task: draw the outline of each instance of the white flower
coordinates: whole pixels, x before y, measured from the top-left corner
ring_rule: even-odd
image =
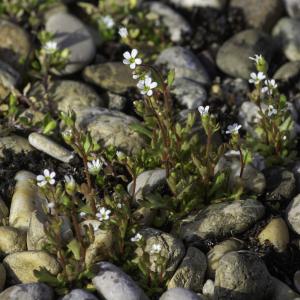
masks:
[[[161,251],[162,247],[160,244],[153,244],[151,250],[150,249],[150,254],[157,254]]]
[[[123,63],[130,66],[131,69],[135,69],[136,67],[136,65],[140,65],[142,64],[142,60],[139,58],[137,58],[138,52],[138,50],[137,49],[133,49],[131,52],[131,53],[127,51],[123,54],[124,58]]]
[[[139,233],[138,233],[133,237],[131,239],[132,242],[137,242],[141,240],[142,239],[142,235]]]
[[[226,132],[224,133],[229,134],[231,134],[238,133],[239,129],[243,126],[236,123],[233,124],[228,126]]]
[[[276,115],[277,113],[277,109],[274,108],[273,105],[269,105],[267,111],[268,109],[268,113],[267,113],[270,118],[272,115]]]
[[[132,76],[133,78],[134,79],[136,80],[140,78],[140,75],[135,72],[134,71]]]
[[[88,162],[87,164],[89,173],[93,175],[97,175],[101,169],[103,165],[103,163],[98,159],[94,160],[92,162]]]
[[[48,41],[43,47],[45,51],[47,54],[51,54],[55,52],[58,48],[57,42],[53,41]]]
[[[275,80],[273,79],[269,80],[265,80],[265,85],[261,90],[262,93],[267,93],[268,91],[271,96],[273,94],[273,90],[277,89],[278,86]]]
[[[266,77],[263,72],[258,72],[257,74],[253,72],[253,73],[250,74],[251,79],[250,77],[249,82],[250,83],[252,83],[257,85],[258,84],[263,80],[266,78]]]
[[[44,175],[38,175],[36,178],[37,182],[38,181],[37,185],[41,187],[47,184],[48,182],[50,185],[54,185],[55,183],[55,179],[56,174],[55,172],[51,172],[47,169],[46,169],[43,171]]]
[[[119,34],[122,38],[126,38],[128,36],[128,32],[127,28],[123,27],[121,27],[118,32]]]
[[[116,155],[119,160],[121,160],[125,158],[126,157],[124,153],[121,151],[116,151]]]
[[[141,80],[138,82],[137,87],[141,90],[141,94],[149,96],[149,97],[153,95],[153,91],[152,90],[158,86],[157,82],[152,82],[152,78],[147,76],[146,76],[145,80]]]
[[[118,203],[117,205],[117,209],[118,207],[119,209],[123,207],[123,204],[122,203]]]
[[[85,212],[80,212],[79,215],[82,219],[83,218],[88,214]]]
[[[255,54],[255,56],[253,57],[249,57],[249,59],[255,61],[256,64],[258,64],[260,60],[263,60],[263,58],[261,54],[259,55]]]
[[[113,28],[115,24],[115,23],[111,16],[107,15],[107,16],[102,17],[102,19],[101,19],[105,26],[109,29]]]
[[[105,220],[109,220],[110,214],[111,212],[112,211],[103,207],[101,209],[100,207],[99,213],[96,214],[96,217],[101,221]]]
[[[208,115],[209,111],[209,106],[204,106],[206,107],[200,106],[199,105],[198,110],[202,117],[203,116]]]
[[[72,175],[65,175],[64,177],[66,184],[75,185],[75,181]]]
[[[49,209],[53,209],[55,207],[55,203],[53,202],[51,202],[47,204],[47,206]]]

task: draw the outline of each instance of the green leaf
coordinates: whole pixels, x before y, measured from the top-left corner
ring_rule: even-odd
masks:
[[[57,126],[57,122],[53,119],[51,120],[44,126],[43,130],[43,134],[48,134],[52,132],[56,127]]]
[[[59,287],[63,285],[63,283],[59,280],[58,279],[56,275],[52,275],[45,267],[41,267],[39,270],[35,270],[33,271],[35,276],[38,280],[40,282],[47,283],[52,286],[57,287]]]
[[[80,258],[80,246],[79,242],[75,239],[72,239],[74,240],[70,240],[72,241],[68,243],[67,248],[71,251],[74,256],[74,257],[76,260],[80,260],[81,256]]]
[[[169,87],[171,87],[174,81],[175,77],[175,69],[171,69],[168,73],[167,78],[167,82]]]
[[[144,126],[138,123],[133,123],[135,124],[130,124],[129,127],[133,130],[140,134],[144,135],[150,138],[150,139],[152,138],[152,134],[151,130],[150,130]]]
[[[226,174],[224,173],[219,173],[216,177],[214,182],[213,185],[209,191],[208,196],[211,197],[217,192],[219,192],[225,184],[226,180]]]

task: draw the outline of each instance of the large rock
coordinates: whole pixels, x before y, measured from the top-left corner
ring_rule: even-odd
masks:
[[[120,150],[128,154],[132,153],[136,153],[144,146],[144,141],[140,135],[130,128],[130,125],[140,122],[138,120],[121,112],[104,109],[91,109],[82,111],[78,117],[78,122],[83,129],[87,129],[91,134],[92,138],[96,140],[101,142],[105,147],[112,145],[116,147]]]
[[[195,293],[187,289],[183,288],[173,288],[168,290],[164,293],[162,295],[159,299],[160,300],[203,300],[205,299],[201,296],[199,296]]]
[[[286,249],[289,242],[289,233],[288,228],[285,222],[282,218],[273,218],[268,224],[258,235],[258,239],[261,244],[269,243],[279,252],[284,252]]]
[[[184,35],[191,33],[192,30],[190,26],[184,18],[175,11],[166,5],[162,3],[158,2],[154,1],[156,2],[151,2],[147,5],[151,13],[157,16],[158,19],[161,18],[162,22],[167,28],[170,35],[171,40],[174,42],[179,42],[183,39]]]
[[[165,267],[166,274],[171,275],[174,273],[177,267],[185,254],[185,248],[182,242],[178,239],[167,233],[151,228],[147,228],[140,231],[141,236],[142,235],[145,242],[145,246],[136,248],[136,252],[137,256],[143,256],[144,252],[148,253],[151,264],[152,271],[155,272],[156,270],[156,263],[157,255],[152,253],[152,249],[153,245],[157,244],[161,246],[160,255],[166,258],[167,263]]]
[[[272,41],[270,37],[266,34],[258,30],[253,29],[249,29],[238,33],[225,42],[220,48],[217,54],[216,62],[218,67],[226,74],[235,77],[239,77],[244,79],[248,79],[251,72],[255,71],[255,64],[248,58],[253,56],[256,54],[262,54],[268,62],[270,60],[274,50]]]
[[[97,274],[92,280],[92,281],[100,296],[107,300],[148,300],[148,298],[138,285],[126,274],[120,269],[114,265],[108,262],[102,262],[97,265]]]
[[[300,2],[297,0],[283,0],[286,9],[289,16],[295,18],[299,18],[300,16]]]
[[[210,7],[218,9],[222,9],[225,5],[226,4],[226,0],[171,0],[170,2],[173,4],[180,6],[184,8],[188,8],[188,9],[192,8],[203,7]]]
[[[244,0],[231,0],[230,5],[232,7],[241,9],[243,13],[247,23],[251,27],[258,28],[267,31],[269,31],[280,17],[283,14],[284,10],[283,4],[281,0],[263,0],[265,1],[257,0],[247,0],[246,6]]]
[[[71,74],[76,72],[80,70],[89,63],[94,57],[96,53],[96,48],[92,37],[90,33],[84,24],[78,19],[74,16],[63,12],[59,12],[50,16],[47,20],[45,26],[46,30],[54,34],[54,41],[58,43],[58,48],[61,49],[68,48],[70,51],[70,55],[68,63],[62,72],[64,74]]]
[[[84,83],[72,80],[57,80],[52,82],[49,86],[48,93],[50,101],[53,102],[59,111],[67,112],[71,109],[76,112],[86,108],[99,107],[104,106],[104,101],[96,92],[93,88],[88,85]],[[44,91],[42,84],[35,84],[31,92],[31,96],[33,96],[37,99],[42,99]]]
[[[171,279],[168,284],[168,289],[179,287],[189,289],[195,292],[201,292],[203,285],[205,277],[207,266],[206,256],[198,249],[194,247],[189,247],[185,256]]]
[[[4,137],[0,137],[0,159],[4,157],[4,149],[12,150],[15,153],[23,153],[21,152],[27,153],[33,150],[33,149],[30,145],[27,139],[24,138],[16,135],[12,135],[10,136]]]
[[[81,289],[75,289],[73,290],[62,298],[61,300],[98,300],[98,298],[94,295]]]
[[[287,58],[291,61],[296,61],[300,60],[300,21],[296,19],[292,19],[287,17],[283,17],[285,18],[280,19],[273,29],[272,33],[275,39],[279,46],[282,50]]]
[[[260,300],[271,299],[273,292],[273,281],[263,261],[253,253],[246,251],[240,251],[238,252],[231,252],[222,257],[216,270],[215,291],[215,297],[219,300],[226,300],[230,299],[235,300],[251,300],[255,299]]]
[[[122,63],[116,62],[109,62],[107,63],[103,63],[95,65],[91,65],[86,67],[83,72],[83,76],[86,81],[104,89],[108,90],[115,93],[122,93],[126,92],[130,88],[136,88],[137,81],[132,78],[132,70],[127,66]]]
[[[272,277],[274,289],[273,297],[272,300],[299,300],[300,295],[298,294],[294,291],[286,284],[278,279],[274,277]]]
[[[300,61],[297,61],[293,62],[288,62],[282,65],[276,72],[273,77],[276,80],[288,81],[293,79],[297,77],[299,75],[300,71]]]
[[[228,201],[216,204],[213,204],[201,210],[197,214],[191,215],[180,222],[179,235],[184,239],[188,241],[208,238],[224,237],[238,233],[244,232],[264,216],[265,210],[264,206],[259,201],[251,199],[245,200],[237,200],[233,202],[228,202]]]
[[[12,283],[31,283],[38,282],[37,278],[34,274],[34,270],[38,270],[41,268],[46,268],[52,275],[57,275],[60,270],[60,266],[54,257],[50,255],[44,251],[24,251],[10,254],[6,256],[3,262],[7,272],[8,277]]]
[[[166,65],[168,69],[175,69],[175,78],[178,79],[183,78],[192,80],[198,83],[207,85],[211,82],[207,72],[204,67],[195,55],[194,53],[187,49],[179,46],[175,46],[166,49],[159,55],[156,61],[156,64],[161,64]]]
[[[207,253],[208,269],[208,273],[211,279],[215,277],[215,272],[218,267],[220,259],[227,253],[240,250],[244,247],[243,242],[237,239],[228,239],[216,245]]]
[[[300,194],[299,194],[291,201],[286,210],[286,215],[288,224],[292,230],[298,234],[300,234]]]
[[[29,55],[31,48],[31,43],[30,39],[28,35],[22,28],[15,24],[11,22],[4,20],[0,20],[0,59],[4,61],[13,67],[20,69],[23,67],[21,62],[27,59]]]
[[[12,253],[26,250],[26,236],[24,233],[17,229],[12,227],[6,226],[0,226],[0,255],[6,255]]]
[[[54,293],[52,289],[45,284],[43,283],[31,283],[27,284],[20,284],[12,286],[3,291],[0,295],[0,299],[3,300],[54,300]]]

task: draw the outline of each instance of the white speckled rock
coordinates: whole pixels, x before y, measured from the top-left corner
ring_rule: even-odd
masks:
[[[300,194],[298,194],[290,203],[287,208],[286,211],[286,215],[288,224],[292,230],[298,234],[300,234],[300,217],[299,219],[300,213]]]
[[[24,138],[16,135],[11,135],[13,136],[0,137],[0,159],[4,157],[3,149],[7,149],[11,150],[16,153],[21,153],[23,150],[25,154],[33,150],[27,139]]]
[[[63,49],[66,48],[70,49],[71,53],[68,64],[62,72],[64,74],[72,74],[80,70],[90,62],[94,57],[96,52],[96,48],[92,37],[90,33],[83,23],[78,19],[74,16],[70,14],[62,12],[58,12],[57,14],[54,14],[49,17],[46,22],[46,30],[54,34],[54,39],[58,44],[59,49]]]
[[[206,299],[209,300],[213,300],[214,296],[214,282],[212,280],[208,279],[205,283],[203,287],[203,288],[202,292]]]
[[[168,290],[158,299],[161,300],[203,300],[205,299],[201,296],[199,296],[195,293],[187,289],[181,288],[173,288]]]
[[[16,252],[26,250],[26,235],[22,232],[16,228],[11,227],[7,226],[0,226],[0,253],[1,255],[5,255]]]
[[[206,7],[212,7],[218,9],[222,9],[226,3],[226,0],[171,0],[171,3],[186,8]]]
[[[75,289],[73,290],[62,298],[61,300],[98,300],[98,298],[94,295],[81,289]]]
[[[98,293],[106,300],[148,300],[148,298],[138,285],[126,274],[120,269],[114,265],[108,262],[101,262],[96,265],[97,269],[98,268],[96,276],[92,280],[92,281],[96,288]]]

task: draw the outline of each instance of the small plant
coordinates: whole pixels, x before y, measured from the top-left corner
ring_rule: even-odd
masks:
[[[286,97],[279,93],[277,84],[274,79],[270,79],[267,77],[268,65],[264,58],[260,55],[255,55],[255,57],[250,59],[254,60],[256,67],[258,73],[251,73],[249,82],[254,84],[255,88],[250,96],[251,101],[256,104],[259,110],[259,119],[254,129],[255,131],[255,136],[248,135],[247,141],[252,151],[261,153],[267,160],[267,164],[280,163],[293,155],[292,150],[294,146],[293,139],[294,122],[289,109]]]

